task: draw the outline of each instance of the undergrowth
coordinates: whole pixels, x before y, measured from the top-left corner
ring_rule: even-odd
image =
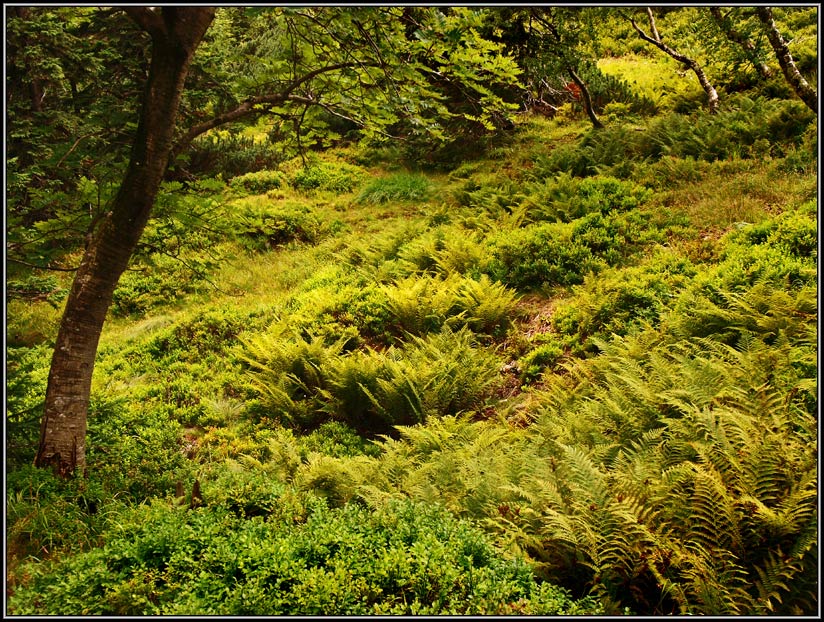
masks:
[[[715,117],[687,105],[680,86],[660,98],[626,81],[643,110],[610,103],[607,127],[595,132],[582,120],[525,118],[487,153],[436,175],[378,163],[392,153],[367,153],[354,147],[285,161],[266,145],[231,135],[200,142],[189,166],[203,172],[220,169],[229,181],[202,178],[187,194],[179,183],[166,186],[140,252],[118,288],[98,354],[89,417],[88,476],[65,482],[32,467],[53,339],[71,276],[15,269],[8,284],[7,415],[7,527],[10,613],[38,615],[491,614],[808,615],[817,608],[817,280],[816,119],[799,101],[730,94]]]

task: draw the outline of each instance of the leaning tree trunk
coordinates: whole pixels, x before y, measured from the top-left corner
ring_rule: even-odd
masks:
[[[176,116],[191,58],[214,17],[214,8],[163,8],[162,12],[145,8],[130,7],[125,11],[152,36],[152,58],[130,160],[123,180],[112,206],[88,245],[73,282],[60,325],[49,374],[39,445],[34,465],[53,468],[62,478],[85,470],[85,440],[92,375],[100,334],[119,278],[126,268],[150,215],[166,166],[173,139]]]
[[[603,129],[603,123],[600,121],[595,112],[591,96],[586,84],[575,71],[571,65],[567,65],[568,72],[573,81],[579,88],[581,92],[585,110],[593,126],[598,129]]]
[[[758,7],[757,12],[760,20],[766,29],[768,38],[775,53],[783,73],[787,81],[802,100],[814,113],[818,114],[818,102],[817,93],[804,78],[796,66],[786,42],[780,33],[774,20],[770,7]]]

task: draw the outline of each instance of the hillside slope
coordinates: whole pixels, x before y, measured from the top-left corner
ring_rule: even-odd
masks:
[[[809,614],[817,609],[816,475],[817,277],[816,119],[798,102],[735,95],[714,118],[700,111],[639,117],[618,114],[599,133],[566,108],[554,120],[526,117],[479,156],[441,173],[409,168],[387,153],[340,147],[273,171],[202,182],[187,190],[170,183],[146,240],[165,243],[169,254],[149,254],[122,280],[100,347],[92,395],[87,478],[64,483],[30,466],[63,281],[51,276],[42,300],[8,306],[8,472],[9,611],[22,614],[467,613]]]

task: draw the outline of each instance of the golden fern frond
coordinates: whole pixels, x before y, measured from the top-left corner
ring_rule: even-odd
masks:
[[[817,558],[817,550],[814,548],[817,543],[818,533],[818,520],[817,511],[813,511],[805,524],[799,526],[798,532],[795,541],[789,551],[789,554],[794,557],[801,558],[809,553],[813,553]]]
[[[743,547],[738,515],[735,510],[735,500],[725,486],[722,474],[705,464],[694,464],[693,489],[690,499],[690,513],[685,534],[685,546],[701,554],[715,554],[719,551],[741,551]]]
[[[711,465],[716,470],[731,479],[738,477],[742,470],[739,454],[744,443],[729,431],[735,428],[734,421],[740,416],[738,412],[727,409],[706,409],[696,413],[692,419],[695,432],[695,440],[692,445],[698,455],[700,461]]]
[[[784,555],[780,549],[775,552],[770,552],[762,565],[755,568],[758,575],[755,585],[758,595],[755,605],[756,612],[762,614],[766,613],[771,614],[776,613],[776,602],[783,605],[783,596],[792,591],[793,580],[803,571],[803,565],[793,557]]]
[[[576,503],[591,503],[603,506],[609,495],[608,485],[605,473],[600,470],[591,457],[583,448],[567,445],[560,445],[563,458],[558,467],[558,477],[564,480],[565,484],[569,486]]]
[[[712,615],[736,615],[746,611],[749,599],[746,589],[747,584],[745,572],[734,555],[723,549],[714,551],[710,554],[697,550],[681,547],[676,550],[674,557],[684,584],[684,590],[687,594],[689,611]]]
[[[567,546],[579,556],[584,557],[584,563],[590,566],[594,564],[590,553],[596,548],[597,534],[594,528],[580,515],[563,512],[550,507],[545,509],[542,515],[541,535],[547,540],[557,545]]]
[[[796,534],[815,517],[817,510],[817,502],[818,496],[816,474],[812,469],[802,475],[789,492],[774,508],[776,514],[780,522],[776,527],[779,534],[784,535]]]
[[[644,433],[641,438],[631,442],[629,447],[622,447],[613,458],[608,468],[612,484],[613,491],[617,498],[630,497],[641,500],[649,497],[649,489],[653,482],[658,481],[664,465],[663,457],[661,450],[665,432],[665,428],[657,428]]]
[[[388,490],[380,485],[360,484],[355,491],[355,497],[362,502],[369,508],[373,510],[383,507],[391,501],[406,499],[406,495],[399,491]]]

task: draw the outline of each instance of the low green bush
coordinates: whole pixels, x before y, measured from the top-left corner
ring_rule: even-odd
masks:
[[[331,510],[317,498],[278,497],[274,486],[270,503],[286,506],[269,514],[270,521],[240,517],[227,506],[237,507],[237,499],[191,511],[158,503],[140,507],[122,518],[121,527],[112,530],[104,547],[67,559],[49,570],[35,568],[28,584],[19,586],[9,602],[9,611],[16,615],[407,615],[510,613],[581,614],[602,612],[592,599],[574,600],[561,588],[536,582],[528,565],[521,561],[504,559],[478,530],[434,505],[396,502],[371,512],[353,505]]]
[[[627,212],[610,212],[605,215],[598,211],[568,223],[537,223],[512,231],[505,230],[491,239],[491,258],[484,270],[493,278],[518,289],[524,290],[580,284],[588,273],[599,271],[608,265],[619,265],[650,242],[663,241],[663,235],[655,226],[651,226],[649,214],[633,209]]]
[[[531,350],[519,360],[520,376],[523,383],[531,383],[538,379],[545,370],[552,370],[565,354],[563,346],[556,341],[550,341],[541,344]]]
[[[228,184],[230,188],[244,191],[250,194],[262,194],[272,190],[279,189],[285,187],[287,183],[286,175],[281,172],[273,170],[261,170],[243,174],[230,179]]]
[[[270,203],[246,204],[239,218],[239,223],[235,233],[251,251],[262,251],[269,250],[295,242],[317,243],[330,229],[330,223],[323,223],[315,212],[302,202],[287,201],[278,203]]]
[[[752,225],[743,224],[729,233],[725,239],[719,262],[697,279],[696,287],[707,291],[745,291],[758,282],[797,288],[815,283],[817,272],[817,221],[814,211],[815,203],[808,203],[804,209],[788,211],[774,218]]]
[[[291,185],[298,190],[307,191],[321,190],[337,193],[344,193],[353,192],[363,181],[367,175],[366,170],[359,166],[341,162],[331,162],[317,161],[293,173],[290,178]]]
[[[40,425],[53,347],[44,343],[31,347],[20,347],[6,346],[6,387],[5,391],[6,413],[6,461],[8,469],[18,465],[29,464],[33,461],[39,440]]]
[[[152,254],[143,261],[143,265],[123,273],[114,292],[110,312],[113,316],[120,317],[142,315],[149,311],[163,306],[185,294],[197,292],[208,286],[208,276],[218,264],[217,258],[204,253],[188,253],[183,257],[161,253]]]
[[[6,531],[7,554],[17,561],[31,559],[45,559],[79,552],[99,544],[99,536],[105,523],[106,511],[105,506],[112,500],[102,491],[98,478],[86,479],[77,478],[67,481],[60,479],[50,471],[38,468],[28,464],[9,471],[6,480]]]
[[[600,265],[589,248],[572,237],[572,225],[565,223],[548,223],[531,225],[512,231],[503,231],[491,240],[491,258],[484,270],[494,279],[520,290],[529,290],[543,287],[564,286],[582,282],[585,274],[599,269]]]
[[[553,178],[544,180],[543,184],[536,184],[530,189],[528,216],[532,220],[569,222],[587,215],[598,213],[605,215],[616,212],[626,212],[638,208],[650,198],[651,191],[632,182],[606,176],[575,178],[566,173],[561,173]]]
[[[299,438],[299,442],[302,448],[309,452],[313,452],[332,457],[349,457],[363,455],[369,455],[374,456],[380,453],[380,446],[363,438],[351,427],[340,421],[329,421],[322,424],[308,435]]]
[[[403,172],[373,179],[362,188],[356,200],[363,203],[378,204],[393,202],[423,202],[427,200],[432,192],[433,186],[428,177],[424,175],[410,172]]]
[[[222,175],[226,177],[239,176],[250,172],[275,168],[284,159],[282,146],[233,133],[218,131],[208,135],[197,138],[184,156],[184,168],[190,173],[203,176]]]
[[[209,307],[160,330],[149,339],[145,347],[148,353],[155,358],[170,358],[197,363],[210,353],[223,354],[236,343],[241,332],[260,326],[260,320],[255,313],[243,313],[229,307]]]
[[[177,416],[190,416],[187,412],[179,413],[169,405],[158,405],[156,399],[148,399],[128,401],[121,396],[117,398],[98,393],[93,395],[88,422],[87,462],[89,472],[95,473],[110,494],[128,502],[139,503],[154,497],[162,497],[175,488],[175,481],[188,476],[194,466],[183,449],[181,439],[182,426]],[[176,395],[169,395],[170,399],[193,400],[187,408],[198,409],[200,398],[178,384],[171,387],[181,391]],[[151,388],[156,391],[165,389]]]
[[[688,158],[710,162],[732,158],[751,157],[756,154],[751,147],[766,139],[774,156],[789,153],[806,141],[811,128],[816,124],[815,115],[800,102],[786,99],[771,99],[738,94],[729,96],[717,114],[709,115],[703,108],[703,93],[697,92],[679,97],[682,110],[652,118],[642,127],[621,123],[597,130],[589,130],[582,140],[556,147],[546,155],[536,157],[529,177],[541,179],[563,171],[579,178],[607,172],[627,179],[640,162],[652,163],[664,157]]]

